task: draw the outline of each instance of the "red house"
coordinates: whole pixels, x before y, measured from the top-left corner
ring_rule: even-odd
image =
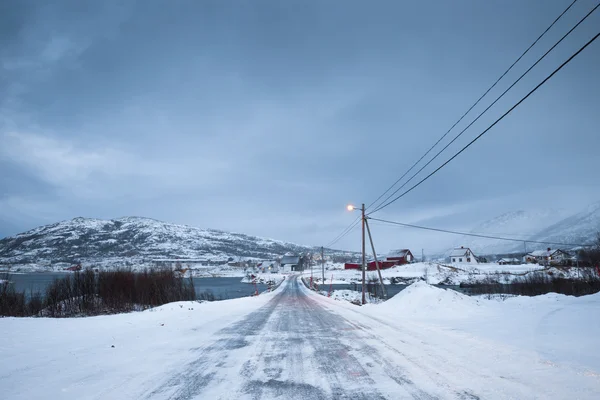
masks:
[[[82,266],[79,264],[75,265],[74,265],[65,269],[68,271],[80,271],[82,270]]]
[[[383,261],[379,261],[379,268],[382,269],[387,269],[392,267],[396,264],[397,266],[396,261],[392,261],[387,260]],[[361,268],[361,264],[357,263],[345,263],[344,268],[345,269],[353,269],[360,270]],[[372,261],[367,263],[367,271],[373,271],[377,270],[375,261]]]
[[[409,249],[401,249],[399,250],[395,250],[390,252],[387,257],[386,261],[391,261],[395,262],[395,265],[400,265],[409,263],[413,261],[414,257],[412,253],[411,253]]]

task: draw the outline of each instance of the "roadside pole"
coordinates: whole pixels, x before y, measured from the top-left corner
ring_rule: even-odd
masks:
[[[307,255],[307,261],[309,262],[311,270],[311,271],[310,288],[313,289],[313,266],[308,257]]]
[[[324,248],[322,245],[321,251],[322,269],[322,282],[323,286],[325,284],[324,269]]]
[[[383,297],[385,299],[387,299],[387,295],[384,283],[382,277],[381,272],[376,254],[376,250],[375,249],[374,244],[368,223],[369,222],[365,219],[366,226],[368,235],[369,235],[370,242],[374,257],[377,271],[378,272],[380,284],[382,289]]]
[[[366,304],[365,291],[365,283],[366,265],[365,242],[365,206],[363,202],[361,209],[362,217],[362,305]]]

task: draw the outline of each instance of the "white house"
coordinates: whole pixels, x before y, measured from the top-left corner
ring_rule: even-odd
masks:
[[[564,251],[559,249],[553,250],[549,248],[546,250],[538,250],[531,252],[527,254],[523,257],[523,261],[527,263],[536,263],[545,265],[549,263],[552,264],[561,264],[571,259],[571,255]]]
[[[521,264],[521,261],[519,259],[515,258],[501,258],[498,262],[499,265],[517,265]]]
[[[302,267],[300,257],[292,254],[293,253],[286,253],[283,257],[280,262],[280,272],[286,273],[287,272],[291,272],[298,271],[302,270]]]
[[[463,263],[478,264],[477,258],[474,254],[469,248],[465,248],[461,246],[462,247],[453,249],[450,255],[451,263]]]

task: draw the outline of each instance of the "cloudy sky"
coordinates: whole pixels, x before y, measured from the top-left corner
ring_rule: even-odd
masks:
[[[410,2],[390,1],[43,1],[8,0],[0,3],[0,238],[40,225],[80,216],[106,218],[135,215],[202,227],[234,231],[315,245],[327,244],[356,217],[343,208],[348,203],[371,203],[437,140],[565,8],[572,0],[471,0]],[[460,157],[410,194],[375,215],[399,221],[455,229],[469,229],[488,218],[511,210],[550,208],[575,210],[600,199],[598,180],[600,137],[600,39]],[[444,160],[485,128],[598,31],[600,14],[598,10],[441,156]],[[482,110],[596,4],[595,0],[580,0],[474,112]],[[398,247],[437,247],[453,238],[374,224],[374,233],[382,250]],[[358,250],[359,233],[355,230],[333,247]],[[426,171],[442,163],[437,159]]]

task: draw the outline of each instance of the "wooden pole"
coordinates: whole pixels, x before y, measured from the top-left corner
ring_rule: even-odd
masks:
[[[324,269],[324,249],[322,245],[321,251],[322,267],[322,281],[323,285],[325,284]]]
[[[374,256],[376,266],[379,277],[380,282],[384,299],[388,298],[387,297],[387,294],[383,281],[380,268],[379,267],[375,249],[374,244],[368,223],[368,220],[365,220],[365,222],[370,241],[371,246]]]
[[[361,209],[362,217],[362,305],[366,304],[365,291],[365,283],[366,265],[365,242],[365,206],[363,202]]]

